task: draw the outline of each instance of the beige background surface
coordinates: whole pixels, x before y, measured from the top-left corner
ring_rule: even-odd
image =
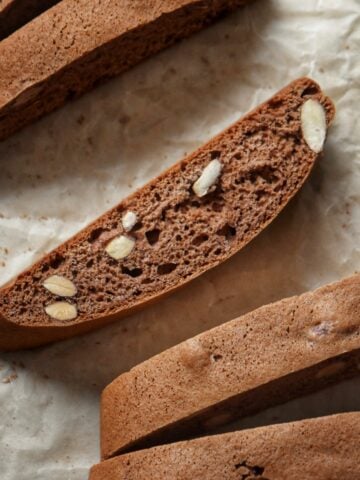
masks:
[[[280,217],[247,248],[228,262],[152,308],[93,334],[34,351],[0,355],[0,480],[79,480],[87,477],[88,466],[98,461],[98,402],[101,389],[122,371],[175,343],[263,304],[347,276],[360,269],[360,115],[360,4],[358,0],[303,0],[299,2],[284,0],[259,0],[209,29],[172,48],[0,144],[0,285],[136,188],[206,140],[293,79],[302,75],[312,75],[335,100],[338,112],[326,146],[324,159],[319,163],[307,185]],[[358,379],[263,413],[240,424],[246,426],[360,408],[360,383]]]

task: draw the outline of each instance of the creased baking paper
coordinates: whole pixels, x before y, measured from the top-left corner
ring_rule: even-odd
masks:
[[[214,26],[150,60],[0,144],[0,284],[5,282],[138,187],[205,141],[292,80],[303,75],[311,75],[336,102],[337,116],[328,138],[323,159],[317,166],[310,180],[292,203],[270,227],[239,254],[223,265],[157,305],[101,331],[35,351],[0,355],[0,480],[82,480],[87,478],[88,467],[99,460],[98,406],[101,389],[124,370],[171,345],[268,302],[307,290],[351,274],[360,268],[360,56],[360,4],[358,0],[303,0],[299,2],[284,0],[259,0]],[[360,408],[360,381],[354,380],[282,407],[272,409],[240,424],[246,426]]]

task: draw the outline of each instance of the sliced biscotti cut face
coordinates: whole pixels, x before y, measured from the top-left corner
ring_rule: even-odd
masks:
[[[290,84],[275,96],[115,207],[71,239],[46,256],[0,292],[0,348],[13,349],[33,346],[81,333],[118,319],[176,289],[235,254],[265,228],[279,213],[304,183],[319,155],[319,140],[315,142],[317,131],[324,142],[327,127],[334,116],[334,107],[315,82],[305,77]],[[303,114],[308,102],[315,106],[315,113]],[[313,130],[304,125],[304,121],[313,125]]]
[[[300,421],[205,437],[189,441],[165,445],[120,456],[96,465],[91,469],[89,480],[163,480],[167,479],[186,480],[200,479],[205,480],[318,480],[360,479],[359,447],[360,443],[360,413],[356,412]]]
[[[63,0],[55,6],[20,29],[0,43],[0,141],[24,126],[59,107],[110,78],[130,69],[141,61],[205,27],[224,14],[231,11],[252,0],[165,0]],[[22,4],[34,3],[34,0],[21,0]]]
[[[150,359],[117,378],[103,392],[101,406],[101,440],[102,458],[108,458],[122,452],[182,439],[205,432],[235,419],[316,390],[337,380],[346,378],[360,373],[360,274],[305,294],[280,301],[263,307],[184,342]]]

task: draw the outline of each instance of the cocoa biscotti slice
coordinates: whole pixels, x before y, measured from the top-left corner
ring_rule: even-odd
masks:
[[[321,151],[328,126],[334,116],[334,108],[329,98],[322,93],[319,86],[310,79],[302,78],[290,84],[275,96],[141,189],[130,196],[71,239],[46,256],[0,291],[0,348],[8,350],[34,346],[75,335],[104,325],[147,305],[188,282],[236,253],[267,226],[279,213],[304,183]]]
[[[131,68],[142,60],[201,29],[223,14],[230,11],[251,0],[109,0],[105,1],[89,0],[62,0],[62,1],[0,43],[0,141],[29,123],[64,104],[67,100],[75,98],[103,81]]]
[[[49,8],[59,2],[59,0],[0,0],[0,40],[6,37]]]
[[[175,440],[180,440],[202,433],[230,421],[318,389],[335,381],[350,377],[360,372],[360,274],[324,287],[318,290],[270,304],[182,343],[152,358],[119,377],[103,391],[101,406],[101,436],[102,458],[108,458],[124,451],[142,448]]]
[[[96,465],[91,469],[89,480],[192,480],[196,479],[209,480],[321,480],[360,479],[360,412],[354,412],[257,428],[201,438],[184,442],[161,446],[120,456]]]

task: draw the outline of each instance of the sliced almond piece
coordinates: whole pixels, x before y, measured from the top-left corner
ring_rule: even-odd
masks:
[[[216,159],[214,159],[205,167],[202,173],[198,179],[193,185],[193,190],[198,197],[202,197],[206,195],[209,191],[213,185],[215,185],[220,174],[221,173],[222,165],[220,161]]]
[[[122,235],[115,238],[109,242],[105,249],[109,256],[117,260],[123,259],[129,255],[133,249],[135,245],[135,240],[126,236]]]
[[[77,310],[76,306],[65,301],[60,301],[49,305],[45,307],[45,311],[51,318],[62,321],[75,319],[77,316]]]
[[[43,282],[43,286],[49,291],[55,295],[66,297],[71,297],[76,294],[77,290],[73,282],[65,277],[57,275],[53,275],[48,278]]]
[[[127,232],[131,231],[137,222],[137,214],[132,211],[128,211],[123,215],[122,220],[122,224],[125,231]]]
[[[304,138],[308,146],[316,153],[318,153],[322,151],[326,135],[327,128],[326,121],[326,115],[324,107],[317,101],[310,98],[309,100],[305,101],[301,109],[301,125]]]

